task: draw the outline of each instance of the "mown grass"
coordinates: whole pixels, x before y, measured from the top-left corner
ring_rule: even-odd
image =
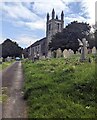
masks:
[[[6,102],[7,98],[8,100],[7,91],[7,87],[2,87],[2,91],[0,95],[0,103],[5,102]]]
[[[2,95],[0,95],[0,103],[2,103]]]
[[[97,117],[97,112],[96,114],[97,106],[97,101],[95,93],[96,89],[97,91],[97,86],[96,82],[97,80],[95,72],[95,63],[94,61],[95,57],[91,55],[92,59],[92,63],[87,63],[89,62],[82,63],[78,62],[79,57],[78,56],[68,59],[60,58],[56,59],[44,60],[40,60],[33,63],[31,61],[27,61],[23,62],[23,67],[25,80],[24,89],[24,97],[27,101],[28,107],[28,117],[31,118],[93,118]]]
[[[2,62],[2,64],[0,64],[0,71],[6,68],[11,65],[14,61],[10,61],[12,62]]]

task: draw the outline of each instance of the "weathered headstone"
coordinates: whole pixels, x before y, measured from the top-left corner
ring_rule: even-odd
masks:
[[[70,56],[74,55],[74,51],[70,49],[67,51],[69,52],[69,56]]]
[[[0,64],[2,64],[3,60],[2,56],[1,58],[0,56]]]
[[[67,49],[64,49],[63,53],[63,57],[66,58],[70,57],[69,56],[69,53]]]
[[[47,58],[51,58],[52,57],[52,53],[49,49]]]
[[[80,55],[80,52],[78,51],[75,52],[77,53],[75,54]]]
[[[81,47],[81,54],[80,61],[82,61],[86,60],[87,49],[88,43],[86,40],[86,38],[83,38],[82,41],[82,43],[78,38],[79,44]]]
[[[12,58],[8,56],[6,59],[9,63],[12,59]]]
[[[54,50],[55,51],[52,51],[51,55],[52,53],[52,58],[56,58],[56,52],[58,51]]]
[[[93,47],[92,50],[92,54],[96,54],[97,52],[97,51],[96,47]]]
[[[59,47],[56,52],[56,56],[57,58],[62,57],[62,51]]]
[[[42,56],[39,58],[44,60],[46,57],[44,56]]]

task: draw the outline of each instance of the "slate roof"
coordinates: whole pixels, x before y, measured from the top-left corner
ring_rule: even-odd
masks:
[[[28,50],[30,47],[34,47],[40,44],[41,44],[41,43],[46,41],[46,37],[43,38],[37,41],[27,48]]]

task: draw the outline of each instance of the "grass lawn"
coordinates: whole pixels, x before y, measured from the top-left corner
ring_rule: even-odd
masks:
[[[2,96],[0,94],[0,103],[2,103]]]
[[[0,103],[5,102],[6,102],[7,98],[8,98],[7,93],[7,87],[2,87],[2,95],[0,95]]]
[[[27,61],[23,62],[23,68],[25,80],[24,89],[24,97],[27,102],[28,108],[28,117],[31,118],[93,118],[97,117],[97,99],[95,99],[95,92],[97,88],[96,82],[97,80],[95,72],[95,62],[90,63],[86,62],[87,63],[82,63],[78,62],[79,57],[78,56],[68,59],[61,58],[46,60],[40,60],[33,63],[31,61]],[[96,59],[92,55],[92,60]]]
[[[1,64],[0,65],[0,71],[6,68],[12,64],[14,62],[12,61],[10,62],[4,62]]]

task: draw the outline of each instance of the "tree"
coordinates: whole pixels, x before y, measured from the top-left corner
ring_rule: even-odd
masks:
[[[65,27],[65,30],[64,28],[62,32],[58,33],[54,36],[53,37],[49,45],[49,47],[51,50],[55,50],[59,48],[63,49],[61,50],[67,49],[71,49],[75,52],[78,50],[79,46],[79,44],[78,39],[82,40],[82,38],[84,38],[88,39],[91,26],[90,28],[89,24],[81,22],[73,21],[75,22],[70,22],[72,23]]]
[[[22,51],[23,49],[20,47],[19,47],[17,43],[10,40],[11,39],[7,39],[1,44],[2,46],[2,57],[5,58],[9,56],[12,57],[21,57]]]
[[[94,35],[95,33],[95,46],[97,49],[97,31],[96,29]]]

